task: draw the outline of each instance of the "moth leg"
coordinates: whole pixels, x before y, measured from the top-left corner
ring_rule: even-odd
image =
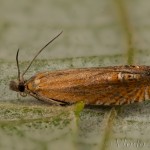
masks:
[[[73,103],[65,102],[60,100],[54,99],[50,99],[56,102],[60,103],[61,106],[69,106],[75,104]]]
[[[51,105],[61,105],[63,103],[52,99],[46,98],[33,93],[29,93],[28,91],[28,94],[39,100],[47,103]]]
[[[25,93],[30,95],[39,100],[47,103],[52,105],[56,105],[67,106],[74,104],[75,103],[64,102],[66,101],[55,99],[47,98],[37,94],[38,93],[29,92],[31,91],[26,91]]]

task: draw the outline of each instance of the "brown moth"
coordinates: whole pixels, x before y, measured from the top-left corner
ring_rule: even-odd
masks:
[[[33,59],[25,71],[20,75],[20,71],[18,59],[19,48],[17,52],[16,59],[18,70],[18,82],[12,81],[10,83],[10,89],[14,91],[18,92],[23,96],[30,95],[40,100],[47,102],[51,104],[71,104],[82,101],[88,105],[116,105],[129,104],[135,102],[139,102],[150,99],[150,66],[131,66],[129,65],[121,66],[89,68],[82,68],[52,71],[49,71],[38,73],[29,79],[24,81],[24,75],[30,67],[32,63],[42,50],[58,37],[62,32],[61,32],[43,47],[37,54]]]

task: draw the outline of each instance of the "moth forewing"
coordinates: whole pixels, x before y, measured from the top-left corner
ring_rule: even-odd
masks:
[[[42,72],[29,79],[26,85],[26,90],[35,95],[40,99],[44,101],[49,101],[53,100],[57,102],[71,103],[75,103],[80,101],[84,101],[88,105],[117,105],[133,103],[133,102],[145,100],[145,97],[149,98],[149,94],[147,94],[149,89],[150,84],[147,82],[149,78],[145,71],[148,69],[145,65],[140,67],[141,71],[133,66],[120,66],[114,67],[92,68],[74,69],[68,70],[52,71]]]

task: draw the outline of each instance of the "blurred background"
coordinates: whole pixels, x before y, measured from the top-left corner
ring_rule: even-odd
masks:
[[[112,108],[101,108],[86,109],[82,110],[80,105],[76,106],[63,107],[49,106],[39,102],[33,98],[29,97],[24,98],[18,97],[16,93],[9,90],[8,84],[11,79],[16,79],[17,73],[15,58],[17,49],[20,48],[20,57],[21,69],[24,69],[40,48],[44,46],[47,42],[60,32],[63,31],[63,34],[44,50],[27,73],[27,77],[30,77],[38,71],[67,68],[122,65],[129,64],[150,65],[150,18],[150,1],[146,0],[81,0],[29,0],[0,0],[0,140],[0,150],[22,150],[33,149],[40,150],[75,149],[87,150],[110,149],[136,149],[149,150],[150,146],[150,137],[148,133],[150,133],[150,104],[146,102],[129,106],[123,106],[119,112],[118,109],[112,110]]]
[[[74,1],[64,0],[58,1],[52,0],[34,1],[36,0],[28,1],[11,0],[7,1],[1,0],[0,11],[0,38],[1,42],[0,47],[0,59],[14,60],[17,48],[21,49],[22,60],[31,59],[31,58],[37,50],[58,33],[63,30],[63,34],[59,40],[58,40],[47,49],[41,57],[48,59],[54,58],[75,57],[89,56],[121,54],[127,56],[127,62],[124,62],[130,64],[135,62],[140,63],[147,63],[136,59],[133,55],[138,54],[138,50],[143,51],[148,50],[149,46],[149,21],[148,17],[150,12],[148,0],[141,1],[139,0],[126,1],[122,0],[95,0],[94,2],[89,0],[83,0],[82,2],[78,0]]]
[[[0,49],[0,59],[7,59],[13,61],[17,50],[19,47],[21,50],[22,60],[30,59],[34,56],[35,52],[58,33],[63,30],[63,35],[44,52],[40,58],[44,57],[46,59],[56,58],[75,57],[89,56],[121,54],[126,55],[129,50],[130,43],[134,49],[146,50],[149,46],[149,40],[147,32],[149,21],[148,16],[150,12],[149,7],[149,2],[145,0],[141,2],[140,0],[125,1],[121,0],[95,0],[94,2],[89,0],[83,0],[82,2],[79,0],[74,1],[64,0],[59,1],[51,0],[36,1],[36,0],[27,1],[23,0],[11,0],[9,1],[1,0],[0,5],[0,42],[1,40]],[[127,61],[126,63],[132,63]]]

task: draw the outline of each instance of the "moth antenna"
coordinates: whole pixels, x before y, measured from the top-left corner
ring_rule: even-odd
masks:
[[[19,53],[19,48],[18,48],[16,56],[16,60],[18,72],[18,81],[21,81],[20,76],[20,70],[18,57]]]
[[[62,34],[63,31],[62,31],[51,40],[43,47],[42,47],[34,57],[24,72],[22,73],[21,78],[23,79],[24,74],[26,73],[32,64],[33,62],[42,51],[51,43]],[[19,70],[19,72],[20,72],[20,71]],[[19,73],[18,72],[18,74],[19,74]]]

